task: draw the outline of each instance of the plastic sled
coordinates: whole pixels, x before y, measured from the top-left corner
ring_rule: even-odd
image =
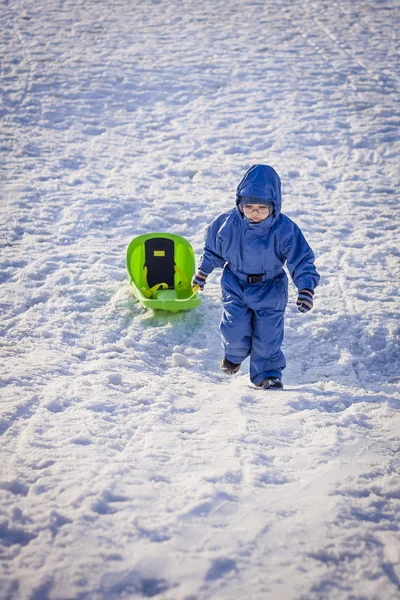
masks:
[[[201,304],[201,299],[199,294],[193,291],[191,283],[195,268],[195,261],[194,252],[189,242],[179,235],[163,233],[149,233],[137,237],[132,240],[127,248],[126,261],[129,280],[134,296],[147,308],[168,310],[174,312],[193,308]]]

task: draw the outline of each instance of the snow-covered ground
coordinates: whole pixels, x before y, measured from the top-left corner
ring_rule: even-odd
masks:
[[[400,6],[397,0],[200,0],[2,0],[0,4],[1,102],[1,287],[0,596],[2,600],[110,600],[151,597],[163,600],[362,600],[394,600],[400,597],[400,452],[399,252],[400,69],[399,52]],[[200,255],[205,227],[213,217],[233,206],[236,185],[248,166],[257,162],[272,164],[283,178],[284,212],[299,224],[315,251],[322,278],[313,312],[302,316],[292,302],[287,311],[285,392],[271,393],[252,388],[247,365],[231,380],[219,372],[220,272],[212,274],[199,309],[173,314],[147,311],[133,298],[125,274],[125,250],[132,237],[152,230],[184,235]]]

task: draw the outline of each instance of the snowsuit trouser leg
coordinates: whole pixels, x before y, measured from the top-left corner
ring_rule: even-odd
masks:
[[[252,347],[250,359],[250,379],[255,385],[259,385],[265,379],[270,376],[281,377],[283,369],[286,367],[286,361],[281,346],[283,342],[284,332],[284,311],[255,310],[253,313],[253,330]]]
[[[240,284],[233,274],[225,269],[221,280],[222,290],[223,312],[220,324],[220,329],[224,351],[224,356],[233,363],[238,364],[242,362],[251,353],[251,340],[253,331],[252,318],[252,311],[246,304],[243,299],[243,291]]]

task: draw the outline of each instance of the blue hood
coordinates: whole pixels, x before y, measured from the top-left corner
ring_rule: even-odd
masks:
[[[239,210],[240,197],[247,196],[262,199],[266,201],[271,201],[274,205],[274,210],[273,221],[276,221],[281,211],[281,182],[279,176],[273,168],[267,165],[256,164],[248,169],[238,186],[236,192],[236,203]]]

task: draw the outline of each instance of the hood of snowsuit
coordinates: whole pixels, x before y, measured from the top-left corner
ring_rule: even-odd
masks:
[[[281,182],[279,176],[273,168],[267,165],[257,164],[251,167],[245,174],[237,187],[236,194],[236,203],[239,211],[239,205],[242,197],[249,197],[262,200],[268,202],[272,202],[274,206],[274,213],[272,217],[272,223],[280,216],[282,200],[281,193]]]

